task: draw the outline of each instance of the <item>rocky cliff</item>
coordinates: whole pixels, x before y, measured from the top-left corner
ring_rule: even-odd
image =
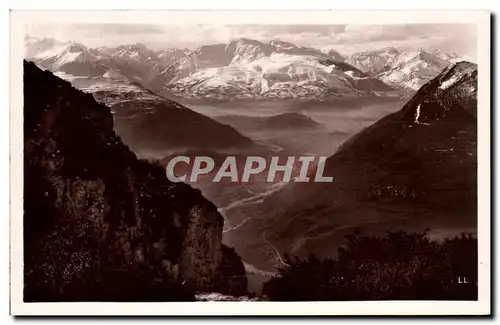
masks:
[[[235,253],[221,243],[223,220],[216,207],[188,185],[171,183],[166,178],[164,169],[159,165],[138,159],[113,131],[113,119],[109,108],[96,102],[92,95],[81,92],[49,72],[40,70],[32,63],[24,62],[24,301],[117,301],[190,300],[196,291],[215,291],[234,294],[244,293],[246,286],[243,263]]]

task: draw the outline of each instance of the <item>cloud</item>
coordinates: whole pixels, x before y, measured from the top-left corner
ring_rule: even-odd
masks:
[[[144,41],[149,42],[156,42],[165,34],[165,30],[162,26],[145,24],[108,24],[71,24],[67,25],[57,24],[48,24],[26,25],[25,30],[26,34],[35,37],[44,38],[42,37],[53,38],[62,41],[76,41],[92,47],[107,46],[115,46],[125,44],[135,43]]]
[[[348,43],[366,42],[381,41],[391,41],[402,40],[410,38],[421,38],[427,36],[427,34],[420,26],[410,25],[350,25],[346,26],[345,33],[341,34],[339,39],[339,43],[345,42]]]
[[[331,41],[332,35],[344,32],[345,25],[197,25],[195,26],[189,26],[169,27],[168,32],[169,36],[167,41],[183,41],[187,47],[194,47],[214,43],[226,43],[232,40],[240,38],[248,38],[263,41],[269,41],[275,39],[279,39],[292,42],[297,42],[302,45],[308,45],[316,43],[323,40]]]
[[[77,31],[83,34],[87,34],[91,35],[97,33],[104,33],[117,35],[132,34],[163,34],[165,31],[163,27],[158,25],[148,24],[76,24],[71,26]]]
[[[456,24],[410,24],[388,25],[362,25],[358,24],[306,25],[293,24],[289,25],[222,25],[164,25],[142,24],[79,24],[63,25],[55,24],[47,25],[28,26],[27,31],[29,35],[40,37],[53,37],[64,41],[69,40],[79,41],[91,47],[106,46],[114,46],[139,42],[156,49],[169,47],[188,48],[193,49],[203,45],[226,43],[232,40],[243,37],[264,41],[279,39],[305,46],[333,48],[341,52],[348,53],[356,51],[364,51],[389,46],[394,46],[412,49],[437,49],[475,56],[476,46],[476,31],[474,25]]]
[[[345,25],[268,25],[258,26],[265,31],[263,36],[270,37],[274,37],[281,34],[281,35],[285,34],[290,36],[295,35],[310,34],[320,36],[330,36],[336,34],[343,33],[345,30]]]
[[[393,41],[420,38],[427,38],[438,35],[453,33],[460,29],[467,28],[468,25],[444,24],[416,24],[406,25],[347,25],[345,31],[341,38],[342,41],[354,43],[356,42],[371,41]]]
[[[475,25],[461,24],[403,24],[399,25],[347,25],[343,34],[333,36],[330,46],[339,48],[345,52],[364,51],[379,48],[385,46],[395,46],[411,50],[417,50],[421,48],[431,50],[439,49],[445,51],[469,55],[475,57],[477,36]]]

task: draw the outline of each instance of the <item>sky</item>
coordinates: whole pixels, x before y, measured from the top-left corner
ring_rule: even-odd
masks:
[[[73,40],[90,47],[110,46],[111,47],[126,44],[142,43],[153,49],[170,48],[187,48],[192,50],[200,46],[219,43],[226,43],[232,40],[244,37],[264,41],[276,39],[288,41],[298,45],[334,49],[343,54],[349,54],[354,52],[372,50],[390,46],[411,50],[439,50],[447,52],[454,52],[476,58],[476,25],[458,24],[409,24],[387,25],[353,25],[349,24],[321,25],[184,25],[132,24],[78,24],[64,25],[56,24],[39,24],[26,26],[26,34],[33,37],[51,37],[61,41]]]

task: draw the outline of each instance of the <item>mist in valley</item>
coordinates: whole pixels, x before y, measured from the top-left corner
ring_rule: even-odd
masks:
[[[405,100],[393,99],[383,103],[364,103],[357,106],[347,105],[345,106],[341,103],[332,103],[328,106],[323,103],[312,104],[304,102],[302,107],[300,101],[292,102],[288,101],[280,102],[257,102],[253,105],[249,103],[241,103],[214,105],[189,104],[189,108],[204,115],[211,117],[219,122],[233,126],[236,130],[252,139],[254,142],[267,146],[277,153],[285,150],[304,155],[330,156],[335,153],[339,146],[350,137],[383,117],[400,109]],[[276,121],[273,125],[266,127],[256,126],[255,120],[272,118],[276,117]],[[291,122],[286,118],[286,114],[295,114],[296,120]],[[310,125],[305,118],[312,120],[317,125]]]
[[[229,125],[254,142],[254,147],[243,149],[238,147],[221,150],[192,150],[188,148],[182,148],[168,152],[156,153],[156,158],[162,158],[165,165],[171,157],[178,155],[202,155],[213,157],[217,165],[224,156],[260,156],[269,159],[273,156],[286,157],[291,156],[298,157],[303,155],[331,157],[339,147],[352,136],[381,118],[400,109],[404,103],[404,100],[394,99],[381,103],[364,103],[357,106],[332,103],[329,107],[322,103],[315,105],[308,103],[301,109],[297,102],[283,101],[244,103],[203,104],[185,103],[185,105],[194,111],[212,118],[220,123]],[[255,268],[267,271],[273,270],[277,256],[277,249],[263,240],[261,232],[252,225],[252,221],[266,213],[262,212],[266,198],[283,190],[288,184],[279,182],[267,183],[264,175],[255,175],[249,183],[212,182],[213,176],[202,176],[189,184],[200,190],[204,196],[216,204],[225,219],[224,231],[224,241],[235,248],[248,264]],[[292,197],[290,202],[286,200],[279,203],[283,210],[294,201]],[[293,184],[306,189],[308,184]],[[339,232],[339,239],[344,236],[345,231]],[[251,236],[256,240],[246,240]],[[242,231],[246,235],[240,238]],[[259,281],[259,276],[252,276]]]

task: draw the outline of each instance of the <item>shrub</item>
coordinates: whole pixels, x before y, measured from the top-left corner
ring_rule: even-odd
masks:
[[[280,301],[343,300],[477,300],[477,239],[469,235],[444,240],[439,242],[430,240],[425,233],[393,232],[384,237],[366,236],[355,234],[347,236],[346,244],[339,249],[337,259],[319,259],[313,256],[303,259],[288,260],[289,267],[281,269],[279,277],[272,279],[263,285],[263,293],[271,299]]]

